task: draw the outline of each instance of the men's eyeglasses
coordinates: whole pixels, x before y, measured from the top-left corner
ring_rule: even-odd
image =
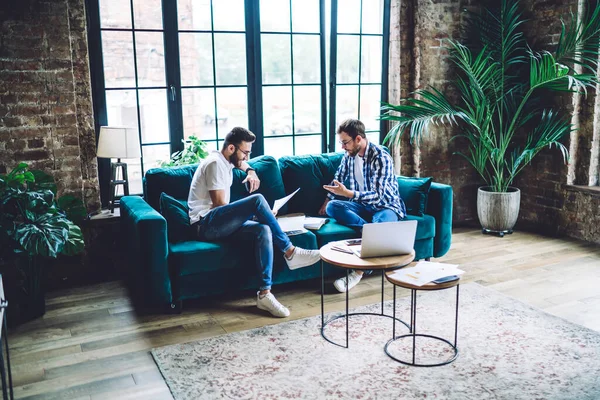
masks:
[[[338,141],[338,143],[342,145],[343,146],[344,146],[353,141],[353,139],[347,139],[349,140],[342,141]]]
[[[250,151],[245,151],[240,148],[237,146],[235,146],[236,149],[242,152],[245,156],[250,157],[250,156],[252,152]]]

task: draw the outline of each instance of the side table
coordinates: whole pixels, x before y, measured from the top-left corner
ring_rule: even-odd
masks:
[[[385,345],[384,350],[387,355],[394,360],[406,365],[425,367],[430,367],[446,365],[452,362],[458,357],[457,338],[460,277],[456,280],[439,284],[429,283],[422,286],[417,286],[394,279],[392,270],[386,273],[386,279],[393,284],[393,317],[394,319],[392,337]],[[448,340],[437,336],[426,334],[417,334],[416,329],[417,291],[435,291],[448,289],[456,286],[456,299],[454,337],[454,344]],[[449,359],[438,363],[416,363],[416,337],[424,337],[443,342],[450,346],[453,354]],[[411,290],[410,322],[409,333],[404,335],[396,336],[395,324],[396,306],[396,288],[397,286]],[[412,361],[403,360],[391,354],[388,347],[394,342],[407,337],[412,339]]]
[[[2,280],[2,276],[0,273],[0,319],[2,320],[0,328],[0,375],[2,387],[3,397],[5,400],[14,398],[12,380],[9,351],[6,317],[6,309],[9,303],[5,300]],[[6,355],[6,363],[4,357],[4,352],[2,348],[2,338],[4,338]],[[8,371],[8,383],[7,380],[7,374],[6,368]]]
[[[371,315],[395,318],[384,313],[384,271],[402,267],[413,261],[415,255],[414,250],[409,254],[392,256],[367,258],[363,259],[355,255],[336,251],[331,248],[336,245],[335,241],[327,244],[320,249],[321,265],[321,315],[322,319],[321,330],[321,334],[324,339],[333,344],[342,347],[348,348],[349,340],[349,327],[348,320],[349,316],[360,315]],[[349,291],[346,291],[346,311],[343,315],[331,318],[329,321],[325,321],[324,312],[324,261],[334,266],[342,268],[346,270],[346,279],[348,280],[350,270],[354,269],[365,270],[381,270],[381,313],[349,313]],[[325,333],[326,326],[332,322],[341,318],[345,318],[346,322],[346,337],[345,346],[331,340]],[[408,323],[398,320],[403,324],[408,327]]]

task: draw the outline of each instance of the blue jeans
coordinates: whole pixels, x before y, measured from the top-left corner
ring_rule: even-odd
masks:
[[[234,202],[213,209],[196,224],[198,239],[204,241],[214,241],[224,239],[240,242],[253,239],[256,241],[255,248],[255,260],[261,280],[260,290],[270,290],[272,283],[273,255],[273,244],[284,253],[293,246],[288,237],[281,229],[266,200],[261,194],[255,194]],[[257,221],[251,221],[254,217]]]
[[[395,222],[399,220],[398,215],[393,211],[389,209],[384,209],[380,210],[370,205],[352,201],[336,200],[331,200],[326,207],[326,212],[329,217],[334,218],[338,222],[354,229],[358,232],[362,232],[362,228],[365,223]]]

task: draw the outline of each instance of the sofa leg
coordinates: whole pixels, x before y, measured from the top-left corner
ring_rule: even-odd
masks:
[[[169,307],[169,313],[174,314],[181,314],[182,310],[182,300],[179,300],[172,302]]]
[[[432,258],[429,257],[425,258],[425,261],[430,261],[430,259]]]

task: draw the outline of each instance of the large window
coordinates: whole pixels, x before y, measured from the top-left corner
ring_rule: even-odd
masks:
[[[219,149],[226,133],[234,126],[248,126],[257,136],[252,155],[268,154],[277,158],[284,155],[317,153],[336,149],[335,128],[344,118],[360,118],[366,124],[370,140],[380,142],[381,122],[377,119],[381,100],[386,98],[387,35],[389,0],[88,0],[90,51],[96,124],[133,127],[138,130],[142,151],[142,159],[128,161],[131,193],[141,193],[142,174],[183,147],[183,142],[194,136],[206,141],[210,149]],[[100,161],[101,190],[103,180],[107,179],[106,164]]]

